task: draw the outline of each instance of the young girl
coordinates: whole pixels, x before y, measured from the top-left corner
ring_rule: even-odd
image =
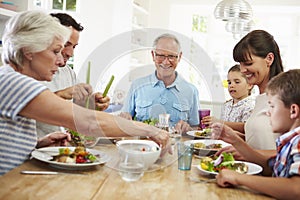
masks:
[[[249,84],[257,85],[260,94],[255,97],[255,106],[250,116],[245,124],[245,140],[252,148],[262,150],[275,151],[275,139],[280,135],[273,133],[272,128],[268,120],[267,112],[268,102],[265,90],[269,81],[274,77],[282,72],[283,72],[283,66],[279,48],[273,36],[264,30],[254,30],[242,38],[236,45],[233,50],[233,57],[235,61],[240,63],[241,72],[245,75]],[[239,154],[232,146],[228,146],[216,153],[219,154],[223,152],[233,152],[235,157],[239,159],[243,159]],[[230,127],[236,130],[236,134],[242,134],[236,128]]]
[[[239,65],[235,65],[229,69],[227,77],[228,87],[228,91],[232,99],[225,102],[222,109],[221,114],[220,120],[217,119],[211,116],[204,117],[201,123],[210,124],[216,122],[224,123],[236,130],[241,130],[241,132],[244,132],[244,124],[249,117],[253,109],[255,104],[254,99],[250,96],[253,85],[249,84],[244,74],[241,73]]]

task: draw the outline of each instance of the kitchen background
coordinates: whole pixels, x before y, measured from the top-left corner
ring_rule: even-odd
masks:
[[[153,40],[158,34],[169,31],[177,35],[183,43],[183,59],[178,67],[178,71],[189,81],[196,85],[199,89],[201,106],[213,108],[213,114],[218,116],[221,104],[229,97],[223,83],[226,78],[228,68],[235,64],[232,58],[232,49],[241,37],[249,31],[255,29],[263,29],[271,33],[280,46],[285,70],[300,67],[300,1],[296,0],[246,0],[250,5],[252,13],[251,19],[246,21],[242,28],[235,24],[228,24],[224,21],[215,18],[214,11],[220,0],[93,0],[9,0],[6,4],[0,3],[0,27],[3,31],[4,24],[9,17],[20,11],[35,9],[42,9],[48,12],[67,12],[85,27],[81,34],[79,44],[75,51],[74,57],[70,62],[80,79],[85,80],[85,72],[89,61],[91,62],[92,72],[91,82],[95,90],[103,91],[106,84],[112,74],[116,77],[109,94],[112,100],[110,111],[115,112],[120,108],[125,94],[132,80],[138,77],[151,73],[154,69],[151,58],[150,49]],[[258,92],[254,90],[254,95]]]

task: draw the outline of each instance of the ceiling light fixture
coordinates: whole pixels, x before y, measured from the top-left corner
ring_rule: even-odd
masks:
[[[225,28],[227,31],[232,33],[235,39],[236,38],[237,39],[242,36],[246,33],[249,32],[254,25],[254,23],[252,19],[253,13],[252,9],[249,3],[244,0],[224,0],[217,4],[217,5],[214,11],[214,14],[215,18],[227,22]]]

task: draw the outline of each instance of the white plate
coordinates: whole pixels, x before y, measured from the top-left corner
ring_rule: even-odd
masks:
[[[196,138],[203,139],[207,139],[212,137],[209,136],[199,136],[194,134],[197,132],[202,132],[202,130],[195,130],[193,131],[188,131],[187,134]]]
[[[79,164],[73,163],[65,163],[53,161],[50,160],[52,155],[59,152],[59,148],[67,148],[65,147],[44,147],[46,148],[42,148],[35,150],[31,153],[32,157],[36,159],[47,163],[56,168],[71,170],[79,170],[88,169],[94,166],[106,163],[110,158],[108,155],[100,151],[92,149],[86,149],[86,150],[94,155],[100,155],[100,158],[96,161],[92,163],[83,163]],[[72,151],[74,151],[75,147],[67,147]]]
[[[244,163],[248,166],[248,170],[247,174],[251,175],[258,174],[261,172],[262,172],[262,167],[256,164],[248,162],[239,161],[235,161],[235,163]],[[216,175],[219,173],[217,172],[213,172],[207,171],[203,169],[202,168],[200,164],[198,165],[197,166],[197,167],[200,171],[206,175]]]
[[[214,140],[210,139],[206,140],[204,139],[201,139],[197,140],[188,140],[184,142],[184,143],[188,145],[191,144],[199,143],[203,143],[207,146],[213,144],[221,144],[222,146],[222,148],[228,146],[230,146],[230,144],[225,142],[221,140]],[[219,149],[215,149],[199,148],[195,148],[194,146],[194,154],[199,157],[208,156],[209,156],[216,153]]]

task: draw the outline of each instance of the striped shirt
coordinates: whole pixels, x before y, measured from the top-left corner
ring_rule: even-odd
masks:
[[[273,176],[278,177],[290,177],[296,175],[300,176],[300,127],[297,128],[282,135],[276,140],[277,151],[277,155],[269,160],[269,164],[273,169]]]
[[[26,118],[19,115],[18,114],[27,104],[39,94],[47,88],[34,79],[16,72],[9,66],[2,66],[0,69],[0,139],[0,175],[2,175],[23,163],[29,156],[31,152],[35,147],[37,142],[37,137],[36,133],[35,120]]]

